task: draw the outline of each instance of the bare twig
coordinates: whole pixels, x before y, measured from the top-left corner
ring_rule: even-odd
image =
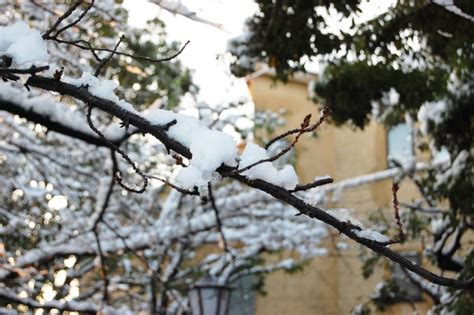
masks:
[[[328,184],[333,183],[334,180],[333,179],[329,177],[324,177],[326,178],[319,179],[314,181],[314,182],[303,185],[297,185],[295,189],[288,191],[292,193],[294,193],[293,192],[309,190],[309,189],[324,185]]]
[[[122,35],[119,40],[114,47],[114,48],[108,57],[102,60],[99,64],[99,65],[94,74],[94,76],[98,77],[100,73],[105,64],[110,61],[113,56],[116,52],[118,48],[118,47],[125,37]]]
[[[54,38],[54,42],[55,41],[59,43],[71,45],[83,50],[87,50],[91,52],[96,60],[100,62],[102,59],[98,56],[97,52],[108,52],[112,53],[113,51],[112,49],[95,47],[87,41],[81,39],[77,40],[67,40],[58,38]],[[190,42],[191,41],[187,41],[179,51],[175,53],[170,56],[158,59],[139,55],[130,54],[125,52],[115,51],[115,54],[118,55],[132,58],[133,59],[156,63],[162,62],[169,61],[175,58],[181,54]]]
[[[98,231],[97,226],[93,229],[93,233],[97,244],[97,248],[99,256],[100,262],[101,271],[104,285],[103,292],[103,301],[107,304],[109,299],[108,290],[108,286],[109,282],[107,274],[107,272],[105,264],[105,258],[101,245]]]
[[[312,132],[318,128],[324,121],[329,114],[329,110],[325,109],[317,122],[311,126],[309,125],[311,117],[311,114],[307,115],[304,119],[301,125],[301,129],[300,127],[295,138],[286,148],[282,150],[278,153],[266,159],[262,159],[251,164],[238,170],[234,170],[235,173],[242,173],[258,165],[263,163],[272,162],[276,160],[291,150],[296,144],[301,136],[306,133]],[[273,143],[275,142],[270,142]]]
[[[83,3],[83,0],[79,0],[69,7],[69,8],[64,14],[60,16],[52,26],[42,35],[43,39],[48,39],[52,38],[51,33],[55,32],[60,23],[73,13],[77,8],[79,6]],[[36,4],[34,1],[32,2]]]
[[[96,0],[91,0],[90,4],[86,7],[86,8],[77,19],[58,30],[56,32],[53,37],[56,38],[63,32],[68,29],[71,28],[81,21],[93,6],[95,1]]]
[[[211,204],[213,210],[215,215],[216,221],[216,225],[222,240],[225,252],[231,255],[231,258],[234,259],[234,257],[232,253],[229,248],[228,243],[224,234],[223,230],[222,221],[221,222],[219,211],[216,204],[211,183],[209,181],[208,185],[209,197]]]
[[[147,177],[148,178],[155,179],[160,181],[174,189],[183,194],[199,196],[199,192],[195,190],[187,190],[183,188],[177,186],[162,178],[158,177],[154,175],[146,174],[143,175]]]
[[[49,69],[49,66],[45,66],[37,67],[33,65],[30,68],[22,69],[3,67],[0,67],[0,76],[4,81],[13,80],[11,81],[16,81],[20,79],[21,78],[15,74],[26,74],[35,75],[40,72],[45,71]]]
[[[91,115],[92,111],[92,106],[88,104],[87,117],[87,121],[90,127],[104,142],[108,144],[109,147],[120,154],[128,163],[141,178],[142,176],[143,182],[142,187],[138,189],[131,188],[125,185],[121,176],[121,172],[117,169],[117,173],[115,174],[115,178],[117,182],[120,186],[128,191],[138,193],[142,193],[145,191],[148,184],[148,179],[127,154],[116,145],[110,141],[106,139],[104,135],[95,127],[92,121]]]
[[[392,186],[393,205],[394,213],[395,218],[398,229],[398,235],[400,242],[401,240],[402,243],[405,238],[404,232],[403,231],[403,227],[399,213],[399,203],[397,197],[397,193],[399,189],[399,185],[397,183],[393,183]]]

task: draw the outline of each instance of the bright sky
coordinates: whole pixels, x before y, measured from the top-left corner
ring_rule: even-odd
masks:
[[[256,6],[252,0],[214,0],[198,1],[182,0],[181,3],[198,14],[198,16],[219,24],[223,25],[223,30],[210,25],[193,21],[180,15],[174,15],[154,4],[150,3],[146,0],[126,0],[125,5],[130,13],[130,23],[134,26],[143,27],[146,21],[157,16],[165,22],[168,35],[170,40],[176,40],[184,43],[188,40],[192,41],[179,57],[185,66],[194,70],[193,79],[201,89],[197,101],[204,101],[211,105],[217,105],[227,101],[237,100],[243,97],[249,97],[247,87],[244,79],[235,79],[230,75],[228,63],[218,57],[226,52],[226,44],[229,39],[242,33],[244,22],[246,18],[255,12]]]
[[[176,3],[180,3],[196,13],[199,17],[222,25],[224,30],[219,29],[210,25],[193,21],[180,15],[175,15],[146,0],[125,0],[125,6],[130,12],[130,25],[138,27],[144,27],[147,20],[158,17],[165,22],[168,35],[170,40],[176,40],[184,43],[188,40],[192,41],[179,57],[186,67],[194,70],[193,79],[201,89],[197,101],[204,101],[211,105],[217,105],[237,100],[243,97],[250,98],[249,93],[244,79],[236,79],[230,75],[228,62],[217,56],[223,56],[226,50],[226,44],[228,40],[242,33],[245,20],[257,10],[257,5],[251,0],[207,0],[203,1],[181,0],[175,0]],[[384,12],[393,4],[396,0],[369,0],[361,3],[362,14],[355,19],[356,23],[368,20]],[[351,24],[350,18],[341,22],[330,10],[329,15],[325,12],[320,13],[328,18],[330,31],[334,32],[338,30],[348,30]],[[322,69],[316,61],[309,66],[308,70],[318,73]]]

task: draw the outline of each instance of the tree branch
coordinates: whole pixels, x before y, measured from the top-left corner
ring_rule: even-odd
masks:
[[[262,180],[250,180],[243,176],[232,172],[233,168],[223,165],[216,170],[221,174],[224,174],[249,186],[265,192],[295,207],[300,213],[321,221],[336,228],[339,231],[360,244],[382,255],[399,264],[409,270],[434,283],[445,286],[461,289],[474,290],[474,281],[465,281],[443,277],[435,274],[416,264],[388,248],[385,244],[361,237],[356,234],[357,230],[351,224],[341,221],[327,213],[323,209],[310,205],[287,190],[281,187],[274,185]],[[138,128],[141,132],[148,133],[154,136],[169,148],[189,159],[193,157],[189,148],[168,136],[165,129],[161,126],[153,125],[147,120],[139,115],[126,111],[118,105],[111,101],[99,98],[91,94],[84,88],[79,88],[73,85],[49,78],[38,76],[33,76],[27,81],[30,86],[56,92],[76,98],[90,105],[98,108],[108,113],[128,122]]]

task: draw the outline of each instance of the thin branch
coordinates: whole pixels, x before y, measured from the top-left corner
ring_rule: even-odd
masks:
[[[101,271],[104,285],[103,290],[103,300],[107,305],[109,300],[108,288],[109,282],[107,274],[107,272],[105,264],[105,257],[101,246],[98,229],[96,225],[94,229],[93,228],[93,233],[96,241],[100,262]]]
[[[42,66],[38,67],[33,65],[29,68],[24,69],[10,68],[0,67],[0,75],[7,74],[29,74],[33,75],[40,72],[45,71],[49,69],[49,66]]]
[[[102,139],[107,143],[112,150],[118,152],[128,163],[141,178],[142,176],[143,182],[142,187],[139,189],[130,188],[123,183],[120,171],[119,170],[115,173],[115,177],[117,182],[120,186],[128,191],[136,193],[142,193],[145,191],[148,184],[148,179],[125,152],[121,150],[118,146],[106,139],[104,135],[95,127],[92,121],[91,115],[93,107],[89,103],[87,113],[87,121],[91,129]]]
[[[405,235],[403,231],[403,227],[399,213],[399,203],[397,197],[397,193],[399,189],[399,185],[397,183],[393,183],[392,186],[393,206],[394,211],[394,215],[398,229],[398,233],[399,241],[403,242],[405,239]]]
[[[177,186],[164,179],[157,176],[148,174],[143,174],[148,178],[155,179],[160,181],[174,189],[183,194],[198,196],[199,196],[199,192],[195,190],[188,190]]]
[[[0,97],[0,110],[6,111],[13,114],[18,115],[32,122],[45,126],[49,130],[77,139],[81,140],[89,144],[101,147],[104,146],[108,147],[110,145],[105,141],[103,139],[92,134],[79,129],[74,129],[60,121],[54,121],[48,116],[39,114],[32,110],[24,109],[26,108],[9,100],[6,100]],[[117,146],[131,136],[132,132],[125,134],[121,139],[110,141]]]
[[[54,42],[55,41],[59,43],[71,45],[83,50],[87,50],[91,52],[96,60],[100,62],[102,60],[97,54],[97,52],[108,52],[112,53],[113,51],[112,49],[106,48],[93,47],[90,43],[86,41],[81,39],[72,41],[58,38],[54,38]],[[118,55],[132,58],[133,59],[156,63],[162,62],[169,61],[175,58],[181,54],[190,42],[191,41],[187,41],[178,52],[175,53],[170,56],[158,59],[153,58],[139,55],[130,54],[125,52],[115,51],[115,54]]]
[[[53,37],[54,38],[55,38],[61,34],[61,33],[70,28],[71,28],[81,21],[93,6],[95,1],[96,0],[91,0],[90,4],[86,8],[77,19],[58,30],[56,32]]]
[[[297,185],[294,189],[289,191],[289,192],[293,193],[299,191],[303,191],[320,186],[332,183],[335,181],[333,179],[329,177],[325,177],[325,178],[318,179],[310,183],[303,185]]]
[[[231,255],[231,258],[233,259],[235,258],[229,248],[228,243],[224,234],[223,229],[222,220],[221,222],[219,211],[216,205],[216,204],[211,183],[209,181],[208,185],[209,197],[211,204],[213,210],[215,215],[216,221],[216,225],[222,240],[225,252]]]
[[[296,144],[301,136],[306,133],[312,132],[318,128],[324,121],[329,114],[329,110],[325,109],[317,122],[311,126],[309,125],[311,117],[311,113],[305,117],[300,129],[299,129],[297,134],[295,138],[286,148],[282,150],[278,153],[268,158],[257,161],[247,166],[237,170],[232,171],[235,173],[242,173],[254,167],[263,163],[272,162],[276,160],[291,150]]]
[[[78,6],[80,6],[83,2],[83,0],[79,0],[69,7],[69,8],[64,14],[59,17],[56,21],[42,36],[43,39],[47,39],[51,38],[51,33],[55,32],[60,23],[74,12]],[[37,5],[34,0],[33,2],[36,6]]]
[[[97,229],[99,222],[103,220],[103,217],[108,206],[112,195],[115,182],[114,176],[116,173],[118,169],[117,161],[115,157],[115,153],[113,149],[111,149],[111,153],[110,151],[112,163],[111,172],[111,179],[109,183],[108,187],[103,203],[100,207],[100,211],[97,215],[94,222],[92,227],[94,231]]]
[[[116,44],[113,50],[108,57],[102,60],[99,65],[94,74],[94,76],[98,77],[102,69],[106,64],[106,63],[110,61],[113,56],[116,52],[118,48],[118,47],[125,37],[126,36],[122,35],[119,40]]]

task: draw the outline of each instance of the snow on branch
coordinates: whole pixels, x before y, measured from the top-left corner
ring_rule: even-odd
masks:
[[[276,198],[293,206],[302,214],[322,221],[334,227],[341,232],[361,244],[379,253],[400,264],[409,270],[414,272],[428,279],[433,282],[441,285],[452,286],[458,288],[468,288],[473,286],[473,282],[465,282],[458,280],[442,277],[434,274],[420,266],[415,265],[410,261],[386,247],[384,243],[361,237],[353,230],[353,226],[339,220],[326,213],[323,209],[308,204],[284,188],[273,184],[261,179],[249,179],[242,175],[237,174],[227,175],[251,187],[261,190],[270,194]],[[189,148],[178,140],[173,138],[159,125],[154,125],[147,119],[135,113],[126,111],[122,106],[108,100],[99,98],[93,95],[86,90],[66,83],[45,77],[36,76],[29,78],[28,84],[33,87],[56,92],[76,98],[130,123],[142,132],[149,133],[154,136],[170,149],[180,154],[186,158],[192,159],[192,154]],[[235,168],[231,165],[225,165],[221,159],[222,164],[215,170],[222,175],[232,173]],[[219,152],[221,148],[217,147],[207,146],[206,149]],[[229,155],[219,155],[219,158],[227,158]],[[177,123],[178,129],[181,124]],[[213,166],[218,165],[215,162]]]
[[[454,0],[431,0],[431,2],[442,7],[448,11],[466,19],[471,20],[469,21],[474,22],[474,16],[472,16],[468,14],[463,11],[457,6],[455,5]]]

